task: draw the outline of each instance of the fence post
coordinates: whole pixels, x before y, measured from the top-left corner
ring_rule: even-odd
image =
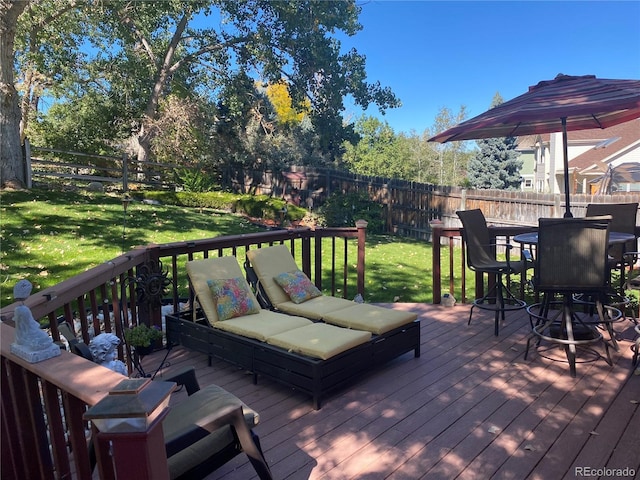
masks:
[[[389,182],[382,184],[383,196],[384,200],[383,202],[386,206],[386,214],[387,212],[386,219],[386,230],[392,233],[393,225],[392,205],[393,199],[389,187]]]
[[[559,217],[563,216],[560,214],[561,208],[561,195],[559,194],[554,194],[554,203],[553,210],[554,208],[553,217],[561,218]]]
[[[461,190],[461,194],[460,201],[461,199],[460,206],[460,210],[466,210],[466,203],[467,189],[463,189]]]
[[[25,137],[24,144],[25,170],[24,175],[25,173],[25,183],[27,188],[30,189],[32,188],[32,180],[33,176],[32,174],[31,153],[31,149],[29,140]]]
[[[123,193],[129,192],[128,191],[128,155],[125,151],[122,156],[122,179]]]

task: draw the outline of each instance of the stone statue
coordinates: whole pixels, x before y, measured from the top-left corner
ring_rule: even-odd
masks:
[[[30,309],[26,305],[22,304],[15,308],[13,319],[15,323],[15,341],[11,346],[11,352],[28,361],[34,363],[60,355],[60,348],[53,343],[53,339],[45,331],[40,328],[40,324],[35,320]],[[17,301],[24,301],[31,295],[32,285],[28,280],[22,279],[14,286],[14,299]]]
[[[111,333],[101,333],[92,339],[89,344],[89,348],[93,356],[95,362],[118,373],[128,376],[126,365],[121,361],[117,359],[117,347],[121,340],[115,335]]]

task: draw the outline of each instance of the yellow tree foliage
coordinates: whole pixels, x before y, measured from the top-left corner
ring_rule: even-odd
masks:
[[[278,117],[278,122],[282,125],[292,125],[300,123],[309,111],[310,107],[310,103],[308,100],[304,103],[302,111],[298,111],[292,106],[292,102],[287,84],[283,81],[277,83],[268,85],[266,88],[266,93]]]

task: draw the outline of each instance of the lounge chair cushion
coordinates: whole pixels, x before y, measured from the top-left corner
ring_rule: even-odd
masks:
[[[301,270],[294,270],[296,271],[282,273],[274,277],[275,282],[283,289],[294,303],[299,304],[311,299],[322,295],[322,293],[309,279]]]
[[[224,331],[264,342],[270,337],[289,330],[299,328],[314,323],[310,320],[305,318],[282,314],[262,309],[258,314],[235,318],[230,319],[223,322],[217,322],[212,326]]]
[[[252,294],[246,280],[241,277],[226,279],[209,279],[207,282],[211,292],[214,296],[218,320],[223,321],[232,318],[259,313],[260,309],[259,305]]]
[[[247,251],[247,256],[267,295],[276,309],[285,313],[322,321],[339,326],[367,331],[379,335],[417,320],[417,315],[412,312],[404,312],[373,305],[356,303],[347,299],[324,295],[312,298],[299,304],[292,301],[284,291],[273,279],[279,272],[297,269],[294,259],[287,247],[282,245]]]
[[[325,360],[352,348],[368,342],[371,338],[371,332],[346,329],[322,323],[313,323],[313,324],[281,333],[268,338],[266,343],[283,348],[291,352]]]
[[[209,413],[214,412],[229,405],[242,405],[245,421],[249,428],[253,428],[259,421],[259,415],[233,395],[217,385],[211,385],[200,390],[182,402],[172,407],[162,424],[165,440],[169,440],[180,429],[191,423],[195,424]],[[193,467],[198,465],[205,459],[224,448],[231,443],[236,442],[230,426],[225,426],[208,435],[201,440],[168,458],[170,477],[175,478],[185,473]]]
[[[355,302],[342,298],[324,295],[309,300],[301,304],[295,304],[292,300],[278,304],[278,310],[291,315],[296,315],[306,317],[315,320],[322,320],[328,313],[353,306]]]
[[[214,296],[211,292],[208,285],[208,280],[244,277],[237,260],[234,256],[227,256],[225,257],[215,257],[187,262],[186,267],[192,287],[199,303],[209,322],[213,324],[219,320]],[[249,296],[256,305],[257,300],[247,284],[247,289],[249,289]]]
[[[284,245],[276,245],[271,247],[258,249],[249,250],[246,254],[260,280],[261,285],[274,307],[279,308],[280,303],[292,301],[289,296],[275,281],[274,277],[284,272],[298,271],[298,267],[288,248]]]
[[[323,316],[323,321],[335,325],[342,327],[368,331],[376,335],[380,335],[414,321],[418,318],[414,312],[407,312],[366,304],[351,303],[353,304],[346,308],[329,312]]]

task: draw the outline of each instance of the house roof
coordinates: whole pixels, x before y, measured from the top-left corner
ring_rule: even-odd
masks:
[[[613,140],[601,146],[591,148],[585,152],[570,160],[570,167],[579,171],[594,170],[605,172],[607,168],[607,164],[604,161],[616,153],[636,143],[640,142],[640,118],[605,129],[594,129],[574,131],[568,133],[568,137],[569,143],[579,141],[604,142],[607,140]]]
[[[569,144],[584,143],[596,145],[602,143],[599,147],[591,148],[570,160],[569,169],[576,170],[580,173],[598,173],[605,172],[608,165],[605,160],[635,144],[640,142],[640,118],[604,129],[592,129],[572,131],[568,132],[568,138]],[[538,135],[529,135],[518,137],[518,150],[532,149],[539,138],[547,145],[550,141],[550,133]],[[608,140],[612,140],[608,143],[603,143]]]

